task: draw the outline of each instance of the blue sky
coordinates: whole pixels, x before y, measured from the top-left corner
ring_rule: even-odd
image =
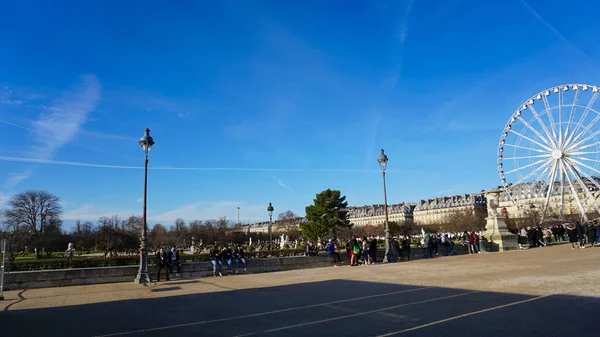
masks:
[[[592,2],[521,1],[254,1],[130,1],[10,1],[0,4],[0,196],[3,200],[27,189],[45,189],[62,197],[66,220],[97,220],[98,216],[140,214],[143,189],[143,154],[137,142],[147,126],[156,142],[150,154],[148,215],[151,222],[171,223],[178,216],[187,220],[226,217],[235,220],[239,206],[242,221],[266,220],[268,202],[273,202],[277,214],[289,209],[301,215],[317,193],[326,188],[340,189],[351,205],[382,203],[382,186],[376,158],[381,147],[388,153],[388,201],[393,203],[480,191],[500,184],[496,169],[497,144],[504,124],[521,102],[546,88],[565,83],[599,84],[600,28],[595,17],[600,5]]]

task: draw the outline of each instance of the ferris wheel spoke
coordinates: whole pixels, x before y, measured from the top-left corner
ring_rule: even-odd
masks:
[[[556,140],[557,136],[557,133],[553,113],[552,115],[552,110],[548,101],[546,92],[545,92],[540,95],[542,95],[542,99],[545,107],[546,114],[548,118],[553,135],[553,136]]]
[[[594,186],[600,190],[600,185],[596,179],[583,170],[577,165],[573,163],[571,163],[572,166],[574,170],[578,175],[580,178],[582,174],[583,175],[585,179],[589,180]],[[583,181],[583,179],[579,179],[583,182],[582,187],[585,187],[585,190],[589,192],[589,190]]]
[[[593,139],[597,136],[600,135],[600,129],[596,131],[588,136],[584,139],[578,142],[571,145],[567,150],[568,151],[575,149],[577,150],[581,149],[581,146],[585,146],[584,144],[588,141]]]
[[[585,151],[581,152],[568,152],[569,156],[577,156],[591,154],[598,154],[598,152],[594,152]],[[589,146],[586,146],[585,148],[597,145],[600,145],[600,142],[596,143],[595,143]],[[581,147],[580,149],[582,149]]]
[[[565,191],[565,181],[566,183],[565,173],[561,165],[559,165],[560,183],[560,192],[561,196],[560,211],[560,220],[564,220]]]
[[[600,92],[596,91],[593,95],[581,116],[579,119],[577,124],[576,124],[575,128],[566,142],[567,144],[571,142],[573,135],[577,134],[578,130],[585,120],[587,116],[593,105],[597,99],[600,93]]]
[[[583,204],[579,198],[579,194],[572,181],[571,176],[567,174],[567,179],[569,179],[569,183],[571,186],[571,190],[576,200],[582,215],[585,220],[586,222],[587,220],[586,212],[584,206],[583,208]],[[571,166],[561,161],[561,163],[573,176],[576,180],[578,182],[579,182],[581,187],[584,191],[585,194],[585,192],[589,193],[588,189]]]
[[[581,146],[576,149],[578,151],[582,150],[595,146],[600,145],[600,142],[596,142],[594,143],[588,144]],[[598,154],[598,152],[581,152],[581,153],[594,154]],[[580,153],[580,152],[569,152],[569,155],[572,155]]]
[[[551,156],[551,154],[545,154],[544,155],[522,156],[524,157],[503,157],[503,160],[517,160],[522,159],[539,158],[550,158]]]
[[[591,181],[597,187],[599,187],[598,183],[595,178],[589,177],[589,176],[586,172],[580,169],[575,165],[574,164],[572,169],[574,172],[575,176],[579,182],[581,186],[581,187],[589,199],[593,200],[597,200],[596,199],[592,194],[592,193],[585,183],[581,177],[582,173],[583,174],[585,178]],[[595,201],[594,206],[598,207],[598,202],[597,204]],[[600,209],[598,209],[598,213],[600,213]]]
[[[539,149],[528,147],[526,147],[518,145],[505,143],[503,146],[510,146],[510,147],[523,149],[537,152],[542,153],[548,153],[548,151],[546,151]]]
[[[534,116],[540,125],[551,143],[547,144],[553,147],[556,147],[557,145],[558,144],[554,143],[551,135],[546,125],[543,121],[539,114],[537,112],[533,105],[534,104],[528,104],[528,105]],[[541,136],[537,136],[539,137],[543,139]],[[537,135],[537,130],[536,133]]]
[[[542,218],[544,217],[548,210],[550,199],[554,186],[554,182],[556,178],[557,171],[558,165],[558,161],[554,161],[552,167],[549,174],[548,175],[549,181],[548,179],[549,184],[547,183],[548,188],[546,192],[545,202],[544,205],[543,209]]]
[[[567,179],[570,187],[572,195],[574,196],[582,215],[585,221],[587,221],[587,218],[585,210],[577,192],[577,191],[569,174],[566,174]],[[564,162],[560,161],[561,165],[563,165],[563,170],[567,170],[567,166]]]
[[[565,149],[569,150],[574,148],[584,143],[588,140],[596,136],[600,130],[587,137],[583,140],[580,141],[579,139],[589,132],[594,125],[600,120],[600,114],[598,114],[584,129],[584,130],[577,134],[577,136],[566,144]]]
[[[588,161],[591,162],[600,163],[600,160],[588,158],[586,157],[577,157],[578,160]]]
[[[597,180],[593,177],[592,177],[585,171],[579,168],[576,164],[572,164],[576,171],[584,175],[584,177],[590,181],[600,190],[600,185]],[[600,214],[600,206],[597,202],[596,199],[590,191],[589,195],[592,202],[594,206]]]
[[[516,118],[518,119],[530,130],[539,138],[545,143],[549,146],[553,147],[554,145],[554,143],[550,141],[551,137],[548,137],[548,140],[534,128],[526,121],[521,117],[520,116]]]
[[[505,172],[505,174],[509,174],[534,166],[541,164],[541,163],[550,161],[553,159],[543,159],[533,163],[514,169],[510,171]]]
[[[578,162],[570,158],[566,160],[568,161],[567,162],[575,167],[577,171],[581,173],[597,187],[600,192],[600,184],[597,179],[593,176],[589,174],[584,170],[579,167],[580,166]],[[580,165],[587,168],[588,168],[587,165]]]
[[[563,117],[563,103],[564,97],[563,90],[559,89],[558,98],[559,122],[558,120],[559,134],[558,143],[562,145],[563,135],[563,129],[562,125]]]
[[[528,179],[534,175],[539,171],[543,169],[543,171],[538,175],[540,176],[544,176],[551,167],[552,160],[549,160],[523,177],[521,177],[517,183],[518,184],[516,185],[525,183],[527,179]],[[530,187],[529,189],[528,187],[529,192],[533,192]],[[537,181],[537,176],[536,179]]]
[[[551,152],[552,150],[551,148],[536,141],[518,132],[511,129],[509,132],[513,133],[525,139],[526,139],[542,148],[547,150],[547,151]]]
[[[571,157],[567,159],[570,163],[576,164],[580,166],[584,167],[591,171],[595,172],[600,175],[600,171],[599,170],[584,163],[572,157]]]
[[[572,128],[573,120],[576,109],[577,102],[579,97],[580,90],[575,90],[575,94],[569,115],[568,123],[567,124],[565,130],[564,139],[565,137],[565,145],[570,137],[570,132],[572,132],[573,131],[569,129]]]
[[[577,170],[567,163],[564,164],[570,172],[574,177],[582,189],[584,193],[585,196],[589,199],[594,199],[589,190],[581,178]],[[581,210],[583,214],[587,213],[582,203],[581,206]]]

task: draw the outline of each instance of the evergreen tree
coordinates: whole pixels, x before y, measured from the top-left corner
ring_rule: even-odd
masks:
[[[341,195],[340,190],[334,190],[328,189],[318,194],[314,200],[314,204],[306,207],[306,216],[307,222],[300,225],[303,235],[313,241],[319,238],[324,239],[330,236],[336,237],[336,228],[349,228],[352,226],[347,219],[347,206],[346,197]]]

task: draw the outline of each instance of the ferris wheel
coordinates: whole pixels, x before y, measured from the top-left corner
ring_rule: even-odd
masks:
[[[507,198],[520,207],[535,203],[542,206],[542,217],[548,217],[551,213],[564,219],[567,214],[578,214],[582,220],[588,221],[588,213],[600,212],[597,199],[600,193],[600,120],[599,87],[585,84],[569,84],[555,87],[542,91],[526,101],[515,111],[503,129],[498,150],[498,170]]]

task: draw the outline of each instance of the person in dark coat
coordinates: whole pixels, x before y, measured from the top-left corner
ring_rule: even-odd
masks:
[[[167,251],[166,253],[162,247],[161,247],[157,253],[156,258],[157,268],[157,282],[160,282],[160,274],[162,269],[166,270],[165,271],[166,277],[166,281],[170,281],[169,274],[169,257]]]
[[[210,259],[213,266],[213,276],[217,276],[217,272],[221,277],[222,275],[222,265],[221,252],[215,242],[215,244],[213,247],[210,251]]]
[[[393,238],[392,242],[392,246],[395,254],[397,258],[397,261],[400,261],[401,257],[402,259],[403,254],[398,241],[396,238]]]
[[[372,234],[371,239],[369,242],[369,259],[371,262],[371,264],[375,264],[376,263],[377,247],[377,239]]]
[[[587,242],[589,245],[590,243],[592,246],[596,239],[596,233],[595,229],[593,225],[588,225],[586,230]]]
[[[411,259],[411,245],[410,247],[411,242],[409,237],[407,236],[405,236],[401,243],[402,247],[403,256],[405,256],[409,262]],[[428,249],[430,255],[431,253],[431,252],[429,248]]]
[[[176,276],[180,278],[181,271],[180,252],[174,245],[168,253],[169,267],[169,277],[172,278],[173,270],[174,266],[176,269]]]
[[[585,236],[584,238],[585,229],[583,225],[578,221],[577,220],[576,227],[577,236],[578,238],[580,247],[578,248],[585,248]]]
[[[240,245],[235,249],[234,254],[234,255],[236,262],[236,272],[237,274],[239,270],[239,266],[240,262],[242,262],[244,269],[245,272],[247,268],[247,265],[245,257],[245,253],[242,245]]]
[[[570,224],[567,227],[567,233],[569,240],[569,241],[572,245],[572,249],[574,249],[576,248],[576,244],[578,241],[578,237],[576,225]]]

